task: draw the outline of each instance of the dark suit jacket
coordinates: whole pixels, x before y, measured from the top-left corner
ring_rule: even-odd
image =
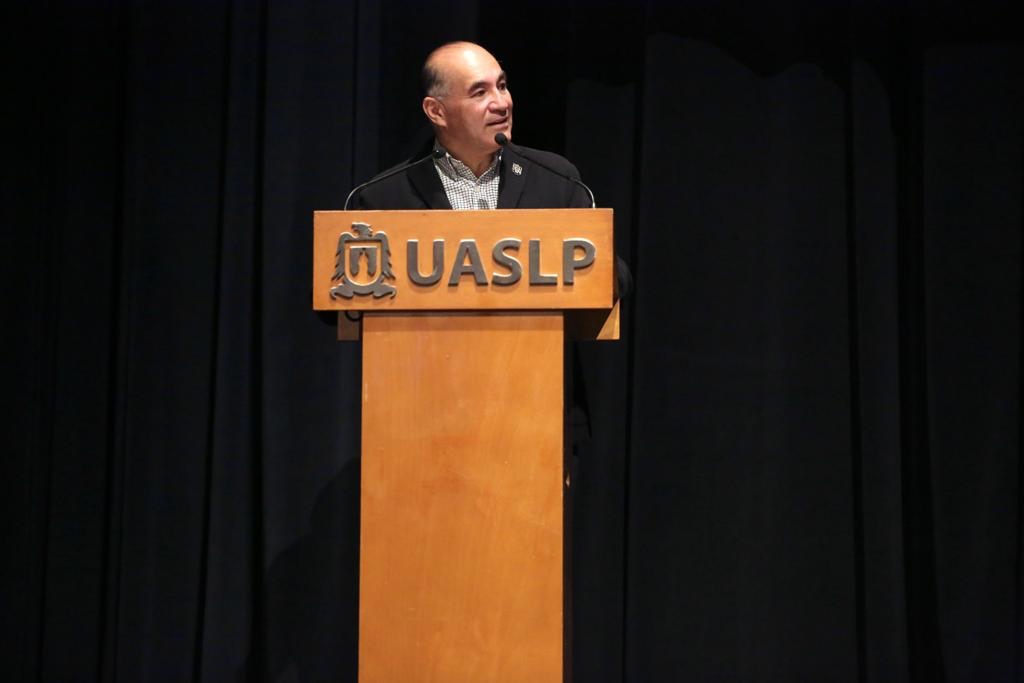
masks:
[[[589,208],[591,204],[588,195],[580,186],[526,159],[506,148],[502,154],[499,195],[497,208]],[[353,201],[353,208],[370,210],[379,209],[452,209],[432,161],[427,160],[405,171],[371,185],[357,194]],[[524,148],[547,166],[573,178],[579,179],[578,170],[568,160],[554,153]]]

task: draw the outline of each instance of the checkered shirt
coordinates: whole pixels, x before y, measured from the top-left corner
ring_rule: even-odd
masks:
[[[496,154],[490,167],[478,178],[468,166],[452,156],[437,143],[435,149],[444,152],[444,156],[435,158],[434,163],[448,199],[453,209],[458,210],[496,209],[499,191],[501,151]]]

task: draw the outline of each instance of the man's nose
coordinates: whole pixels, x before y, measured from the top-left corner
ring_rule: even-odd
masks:
[[[510,98],[507,94],[499,92],[495,92],[494,96],[492,97],[488,108],[492,111],[502,111],[506,109],[510,106]]]

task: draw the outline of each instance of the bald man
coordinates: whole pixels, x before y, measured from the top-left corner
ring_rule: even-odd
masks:
[[[495,58],[481,46],[466,41],[442,45],[427,57],[422,70],[423,99],[422,108],[434,131],[434,155],[404,171],[370,184],[356,195],[353,207],[363,209],[479,209],[512,208],[582,208],[592,206],[584,189],[564,176],[579,179],[578,170],[562,156],[525,147],[524,152],[541,163],[535,163],[494,141],[496,134],[502,133],[511,141],[513,125],[513,101],[504,70]]]

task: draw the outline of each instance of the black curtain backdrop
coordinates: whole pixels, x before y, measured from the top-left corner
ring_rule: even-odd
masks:
[[[3,135],[4,418],[1,676],[10,681],[352,681],[356,672],[358,533],[358,345],[339,343],[309,309],[312,210],[340,207],[350,186],[409,155],[427,134],[418,105],[418,66],[430,48],[455,37],[478,40],[503,60],[516,102],[516,142],[567,154],[616,217],[617,247],[636,273],[620,343],[580,343],[578,396],[589,412],[589,432],[579,435],[573,530],[573,663],[576,681],[1024,682],[1024,469],[1021,464],[1024,177],[1024,45],[1009,2],[555,2],[233,0],[141,1],[18,3],[5,9]]]

